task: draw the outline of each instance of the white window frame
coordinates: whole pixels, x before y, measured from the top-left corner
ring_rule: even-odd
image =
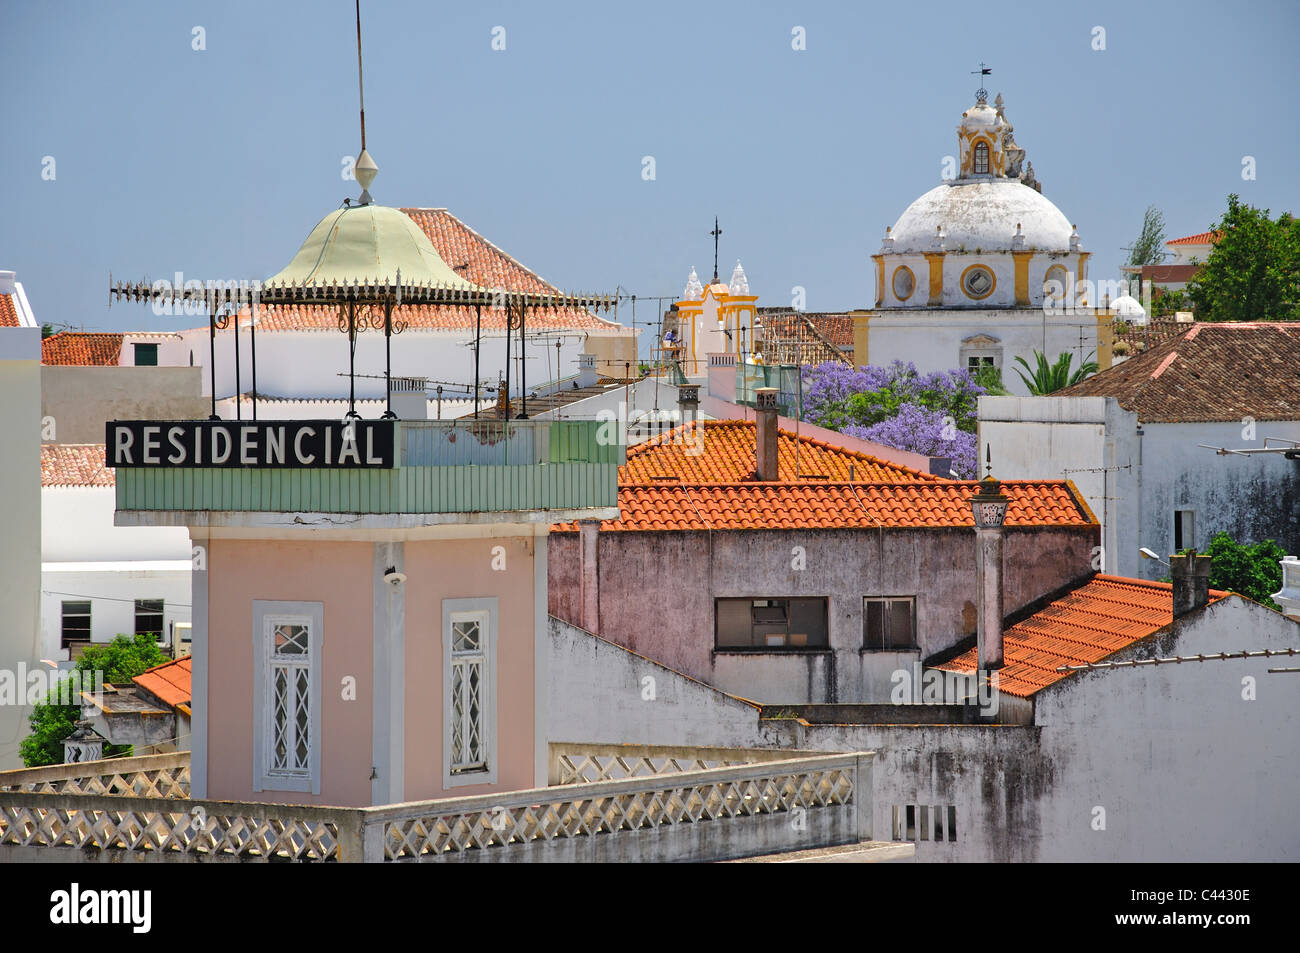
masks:
[[[253,605],[253,662],[254,712],[253,791],[284,791],[317,794],[321,793],[322,709],[323,602],[281,602],[256,600]],[[283,624],[306,625],[308,630],[308,656],[304,666],[308,673],[308,718],[309,744],[306,768],[289,771],[271,768],[273,722],[274,628]]]
[[[442,601],[443,737],[443,780],[445,788],[497,783],[499,770],[499,752],[497,742],[497,675],[498,599],[493,598],[449,599]],[[482,635],[481,650],[475,654],[482,663],[480,708],[482,712],[481,735],[485,767],[466,770],[453,770],[453,722],[452,669],[459,662],[452,652],[452,624],[471,620],[479,623]]]

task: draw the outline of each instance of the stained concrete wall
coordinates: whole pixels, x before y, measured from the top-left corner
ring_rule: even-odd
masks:
[[[207,419],[211,408],[201,389],[201,367],[74,366],[45,365],[40,368],[42,417],[53,418],[55,430],[48,439],[62,443],[104,443],[106,422],[115,419]]]
[[[774,726],[761,724],[758,707],[724,693],[552,616],[549,621],[551,679],[548,736],[553,742],[571,741],[618,744],[700,745],[744,748],[777,746],[781,736]]]
[[[971,530],[890,530],[670,532],[607,532],[599,534],[599,635],[720,689],[765,703],[888,701],[891,687],[889,676],[896,668],[949,648],[976,632],[975,541]],[[715,652],[715,597],[827,597],[830,652]],[[1096,528],[1007,529],[1005,544],[1006,585],[1005,604],[1008,613],[1090,573]],[[915,596],[918,649],[913,653],[863,651],[863,596]],[[576,624],[581,620],[577,533],[553,533],[549,565],[551,614]],[[796,569],[796,547],[803,547],[805,569]]]
[[[1255,423],[1253,439],[1246,439],[1250,431],[1240,423],[1140,423],[1136,414],[1124,411],[1112,397],[984,397],[979,400],[980,454],[990,447],[996,474],[1005,479],[1071,478],[1103,526],[1104,571],[1154,580],[1168,576],[1167,566],[1141,557],[1138,550],[1146,546],[1163,555],[1174,552],[1174,510],[1190,509],[1194,515],[1193,540],[1183,544],[1204,549],[1215,532],[1222,530],[1244,543],[1274,538],[1287,552],[1300,552],[1300,462],[1286,460],[1281,454],[1219,455],[1201,445],[1232,448],[1262,447],[1265,436],[1300,441],[1300,421]]]
[[[1294,822],[1294,792],[1300,782],[1300,682],[1293,673],[1268,673],[1288,663],[1275,657],[1104,669],[1070,676],[1036,695],[1036,725],[811,725],[792,719],[752,722],[743,704],[552,619],[553,670],[564,673],[564,681],[553,688],[552,736],[564,737],[589,727],[604,739],[640,743],[800,748],[827,751],[875,750],[873,836],[889,841],[896,807],[956,808],[956,840],[916,839],[917,861],[1294,861],[1300,858],[1300,828]],[[1235,595],[1184,618],[1161,634],[1115,656],[1119,660],[1216,652],[1300,648],[1300,624]],[[641,701],[638,688],[647,675],[655,679],[657,701]]]

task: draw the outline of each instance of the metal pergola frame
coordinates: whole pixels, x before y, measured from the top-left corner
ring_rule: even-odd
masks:
[[[420,305],[476,308],[475,330],[474,417],[478,416],[479,382],[479,355],[482,344],[482,307],[506,310],[506,347],[505,396],[509,408],[511,331],[518,329],[520,340],[526,340],[526,313],[529,308],[566,308],[609,310],[616,306],[614,295],[523,292],[402,282],[400,270],[394,280],[360,280],[355,282],[250,284],[231,282],[192,282],[178,289],[165,282],[114,282],[110,276],[109,300],[147,301],[154,305],[203,304],[208,312],[210,345],[211,419],[219,419],[216,412],[215,343],[217,330],[226,330],[234,317],[236,372],[236,419],[241,418],[238,315],[246,304],[252,317],[252,419],[256,420],[256,357],[255,334],[258,306],[338,306],[338,330],[348,335],[350,392],[348,417],[359,418],[355,410],[355,355],[357,334],[369,329],[384,330],[387,408],[383,418],[395,418],[391,405],[391,336],[407,330],[408,322],[393,319],[394,309]],[[527,419],[526,381],[520,379],[521,407],[518,419]],[[222,310],[233,305],[233,310],[222,314]]]

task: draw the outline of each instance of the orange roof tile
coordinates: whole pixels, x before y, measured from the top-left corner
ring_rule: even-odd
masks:
[[[973,528],[970,498],[979,490],[976,481],[916,480],[892,483],[677,483],[626,484],[619,487],[620,519],[602,521],[601,531],[663,531],[917,528]],[[1096,526],[1096,520],[1067,481],[1004,481],[1001,488],[1010,500],[1006,522],[1007,527],[1046,526]],[[576,522],[553,526],[557,532],[576,531]]]
[[[133,683],[165,704],[174,707],[186,705],[191,701],[192,669],[192,656],[185,657],[167,662],[149,669],[132,679]]]
[[[105,446],[101,444],[41,444],[42,486],[115,486],[115,472],[105,467]]]
[[[1056,671],[1059,666],[1099,662],[1173,623],[1171,584],[1098,574],[1094,578],[1004,631],[1004,667],[999,671],[998,690],[1024,699],[1074,673]],[[978,653],[975,647],[936,668],[947,671],[974,673]],[[1210,590],[1211,603],[1230,594],[1219,590]]]
[[[627,450],[627,463],[619,469],[620,484],[660,483],[672,478],[688,483],[734,483],[754,481],[756,426],[753,421],[723,420],[719,421],[692,421]],[[778,433],[778,475],[781,481],[808,483],[810,475],[822,481],[849,482],[870,482],[939,481],[940,477],[802,435],[798,439],[798,476],[795,469],[796,436],[783,428]]]
[[[17,311],[10,294],[0,294],[0,327],[16,327],[20,326]]]
[[[74,365],[117,366],[124,336],[120,333],[92,332],[74,332],[66,331],[49,336],[42,341],[42,363],[48,365]]]
[[[421,227],[445,262],[461,276],[483,287],[554,295],[559,290],[511,257],[444,209],[404,208],[404,212]],[[259,309],[258,331],[338,330],[338,308],[315,306],[267,306]],[[617,331],[623,327],[579,308],[540,308],[529,310],[526,315],[527,328],[532,331],[565,328]],[[402,309],[401,319],[411,328],[426,330],[462,330],[475,327],[477,316],[473,307],[414,306]],[[505,309],[484,308],[481,313],[481,325],[484,330],[505,331]]]
[[[1194,245],[1213,244],[1217,242],[1221,236],[1221,233],[1217,231],[1209,231],[1166,241],[1165,245]]]

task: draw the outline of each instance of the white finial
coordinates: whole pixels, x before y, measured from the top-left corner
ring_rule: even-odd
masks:
[[[354,176],[363,189],[360,199],[360,204],[367,205],[373,203],[369,191],[369,187],[378,173],[378,165],[364,148],[354,164]]]
[[[692,265],[688,278],[683,297],[686,300],[698,300],[703,298],[703,286],[699,279],[695,269]]]
[[[1072,231],[1069,237],[1069,246],[1071,251],[1078,251],[1080,247],[1080,237],[1077,231],[1077,225],[1072,225]]]
[[[729,290],[732,295],[749,295],[749,288],[747,278],[738,258],[729,285]]]
[[[1026,242],[1021,223],[1017,222],[1016,231],[1012,238],[1011,248],[1015,249],[1024,249]]]

